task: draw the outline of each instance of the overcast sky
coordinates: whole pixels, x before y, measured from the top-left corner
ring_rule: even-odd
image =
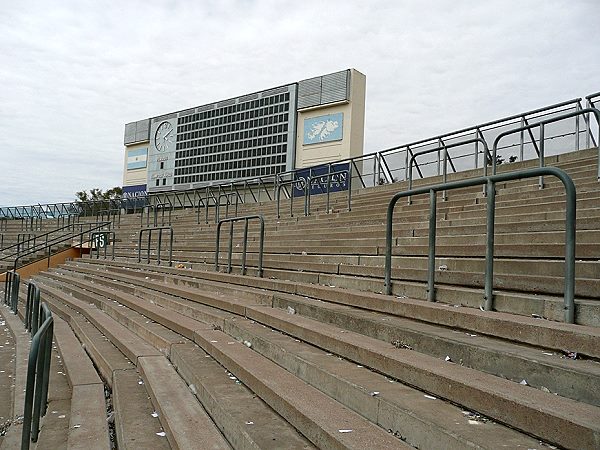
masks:
[[[1,0],[0,17],[0,205],[19,205],[73,200],[75,191],[97,187],[106,188],[122,185],[124,124],[130,122],[352,67],[364,73],[367,78],[365,153],[371,152],[600,91],[600,0],[513,0],[293,1],[195,1]]]

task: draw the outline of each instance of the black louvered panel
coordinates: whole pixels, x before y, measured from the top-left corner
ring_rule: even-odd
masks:
[[[321,77],[312,78],[298,82],[298,108],[300,109],[309,107],[319,105],[321,101]]]
[[[322,83],[321,104],[329,103],[348,100],[348,85],[349,71],[346,70],[322,76]]]
[[[135,142],[136,124],[134,121],[133,123],[129,123],[125,125],[124,138],[124,144],[126,145]]]
[[[136,122],[136,127],[135,140],[136,142],[148,140],[149,139],[149,135],[150,129],[149,120],[144,120]]]

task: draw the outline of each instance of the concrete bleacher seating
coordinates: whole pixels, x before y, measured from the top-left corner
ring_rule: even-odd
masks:
[[[540,190],[535,179],[497,184],[494,290],[494,311],[482,311],[486,201],[480,187],[449,192],[447,201],[438,200],[438,224],[436,244],[436,303],[426,302],[428,199],[424,196],[398,203],[394,216],[393,295],[383,295],[386,205],[393,194],[407,188],[404,182],[360,190],[353,194],[352,211],[347,211],[345,193],[332,194],[329,212],[322,195],[312,198],[311,216],[303,217],[301,200],[292,218],[284,200],[278,219],[274,202],[241,204],[237,215],[262,214],[265,219],[264,277],[257,277],[258,228],[250,226],[246,276],[240,274],[242,228],[235,227],[232,274],[226,273],[228,227],[223,228],[220,250],[221,271],[214,270],[216,224],[198,223],[195,209],[173,211],[174,265],[156,265],[154,248],[151,264],[136,262],[140,214],[122,216],[116,235],[115,260],[80,258],[33,277],[55,316],[55,355],[49,413],[43,420],[38,448],[110,448],[111,439],[121,448],[451,448],[600,448],[600,184],[597,179],[597,149],[591,149],[547,158],[547,164],[565,169],[577,185],[576,324],[563,324],[564,196],[560,183],[547,176],[545,189]],[[532,161],[500,166],[501,171],[533,166]],[[481,175],[473,170],[452,175],[455,179]],[[440,178],[417,180],[416,185],[435,184]],[[8,433],[0,448],[11,448]]]

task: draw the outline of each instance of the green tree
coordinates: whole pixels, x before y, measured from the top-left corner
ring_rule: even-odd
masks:
[[[100,213],[101,211],[111,209],[111,204],[110,200],[117,200],[122,198],[123,192],[122,188],[117,186],[105,191],[99,188],[93,188],[88,191],[85,190],[74,193],[79,203],[83,203],[86,205],[82,205],[82,210],[84,215],[94,215]]]

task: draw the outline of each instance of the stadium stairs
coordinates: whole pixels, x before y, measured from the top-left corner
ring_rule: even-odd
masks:
[[[353,195],[352,210],[347,212],[345,193],[333,193],[328,212],[322,195],[313,198],[310,217],[303,217],[299,200],[292,218],[285,200],[278,219],[274,202],[241,205],[237,215],[263,214],[266,227],[263,277],[257,277],[258,232],[250,226],[246,276],[241,274],[241,227],[235,229],[231,273],[226,273],[229,227],[223,227],[219,271],[214,270],[216,224],[199,223],[194,209],[174,211],[171,223],[174,231],[173,265],[157,264],[155,247],[151,253],[151,264],[137,261],[140,215],[123,216],[117,232],[116,259],[80,258],[33,277],[57,320],[49,412],[43,420],[38,448],[110,448],[112,440],[120,449],[297,448],[423,449],[502,448],[600,448],[600,185],[597,179],[597,149],[592,149],[547,158],[547,164],[565,169],[577,185],[576,324],[563,323],[564,197],[561,183],[547,176],[542,190],[534,179],[497,184],[494,292],[494,311],[482,311],[486,202],[480,187],[449,192],[447,201],[438,200],[436,302],[426,302],[428,197],[414,197],[411,205],[402,199],[394,213],[393,295],[382,295],[386,205],[393,194],[406,189],[405,182],[360,190]],[[19,427],[13,424],[0,446],[4,450]],[[500,166],[500,170],[513,170],[534,165],[529,162]],[[16,337],[20,336],[15,317],[5,319]],[[16,369],[15,406],[18,402],[20,370]],[[415,185],[436,184],[440,177],[419,180]],[[481,174],[474,171],[452,175],[456,179]]]

